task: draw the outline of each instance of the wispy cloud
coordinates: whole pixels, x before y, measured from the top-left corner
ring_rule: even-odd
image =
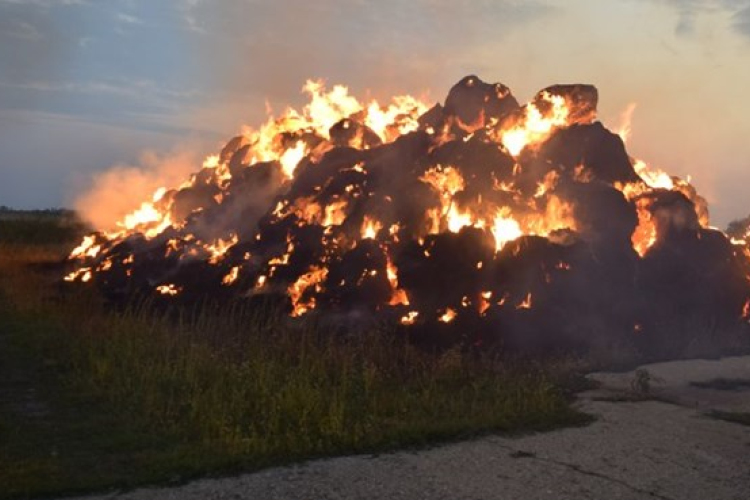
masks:
[[[18,5],[42,7],[49,8],[59,6],[77,6],[90,5],[89,0],[0,0],[0,5]]]
[[[41,92],[67,92],[87,94],[103,94],[124,96],[141,100],[151,97],[156,98],[183,99],[194,98],[201,93],[194,89],[186,90],[165,88],[153,81],[145,80],[139,80],[128,82],[120,82],[116,83],[101,81],[74,82],[36,81],[31,81],[20,83],[0,80],[0,87],[4,87]]]
[[[691,36],[696,34],[696,22],[703,14],[720,12],[729,17],[726,29],[733,29],[740,34],[750,36],[750,0],[646,0],[651,2],[669,5],[676,11],[678,18],[675,27],[675,34],[679,36]]]
[[[124,23],[129,24],[136,25],[140,25],[144,24],[143,20],[133,15],[121,12],[118,12],[116,15],[117,20]]]
[[[750,37],[750,6],[745,7],[745,8],[738,11],[732,16],[733,26],[736,31],[742,35]]]
[[[43,36],[39,29],[27,22],[21,21],[15,21],[10,23],[10,25],[3,30],[4,35],[9,37],[28,41],[39,40],[43,38]]]

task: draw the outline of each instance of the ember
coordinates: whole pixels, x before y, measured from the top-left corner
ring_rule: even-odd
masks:
[[[732,239],[709,227],[706,202],[687,181],[669,175],[629,156],[622,138],[596,121],[597,89],[589,85],[555,85],[542,90],[527,105],[520,105],[507,87],[468,76],[452,87],[444,104],[429,106],[411,97],[397,97],[387,106],[360,103],[341,85],[327,91],[321,82],[308,82],[304,89],[312,100],[300,111],[289,109],[282,116],[234,138],[179,188],[161,189],[113,231],[90,234],[70,256],[72,269],[66,281],[93,283],[115,300],[136,293],[153,293],[165,300],[189,302],[208,295],[223,299],[268,296],[284,302],[291,316],[300,317],[313,311],[385,315],[424,341],[485,343],[496,340],[513,349],[591,346],[598,336],[639,333],[638,338],[656,337],[665,319],[676,316],[705,318],[715,325],[730,326],[746,323],[750,301],[750,250],[746,239]]]

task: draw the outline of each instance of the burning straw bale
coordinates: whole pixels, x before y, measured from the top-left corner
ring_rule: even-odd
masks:
[[[430,106],[410,96],[396,97],[390,105],[357,102],[341,85],[328,92],[319,81],[304,86],[312,101],[300,111],[289,109],[282,116],[232,139],[181,186],[162,190],[114,230],[92,234],[71,254],[68,281],[96,286],[116,301],[134,294],[153,294],[164,301],[187,303],[208,296],[252,301],[267,295],[282,299],[291,317],[319,314],[330,317],[387,318],[418,342],[434,345],[489,345],[527,352],[567,349],[586,350],[604,343],[632,342],[660,357],[693,341],[696,333],[662,343],[666,324],[675,317],[712,325],[710,332],[747,330],[750,317],[750,249],[743,235],[728,236],[709,228],[706,202],[687,181],[657,171],[628,155],[623,139],[595,119],[599,91],[591,85],[554,85],[540,91],[528,104],[520,105],[506,85],[486,83],[472,74],[452,87],[444,103]]]

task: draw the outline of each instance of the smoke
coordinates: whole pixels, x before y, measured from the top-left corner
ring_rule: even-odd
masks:
[[[118,164],[105,171],[95,173],[88,188],[74,201],[74,207],[89,223],[99,230],[111,230],[116,228],[116,223],[121,220],[128,214],[139,208],[143,201],[152,199],[154,193],[160,188],[179,185],[199,166],[199,155],[195,150],[182,147],[173,152],[164,154],[153,151],[142,151],[137,165]]]

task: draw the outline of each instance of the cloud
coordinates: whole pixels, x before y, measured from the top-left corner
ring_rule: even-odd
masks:
[[[343,2],[331,0],[281,0],[273,2],[229,0],[218,5],[214,2],[185,0],[182,7],[184,24],[187,30],[198,31],[192,39],[192,51],[199,64],[208,69],[202,77],[207,87],[235,95],[251,89],[273,100],[296,94],[306,78],[323,76],[332,80],[345,80],[352,85],[376,87],[386,92],[397,90],[394,85],[413,87],[417,82],[434,81],[437,74],[458,69],[451,64],[459,60],[469,47],[486,40],[497,41],[537,20],[554,13],[557,9],[541,2],[483,2],[464,0],[417,0],[410,2],[394,0]],[[452,74],[451,80],[464,75]]]
[[[143,20],[133,15],[121,12],[116,13],[116,18],[120,21],[127,24],[132,24],[139,25],[144,24]]]
[[[0,6],[4,5],[19,5],[49,8],[61,6],[63,7],[68,6],[78,6],[89,5],[89,0],[0,0]]]
[[[678,16],[675,28],[675,35],[688,37],[696,35],[696,22],[700,16],[713,12],[721,12],[730,15],[729,28],[744,36],[750,36],[750,2],[746,0],[646,0],[660,4],[665,4],[676,10]]]
[[[14,83],[0,80],[0,87],[7,87],[42,92],[67,92],[87,94],[105,94],[123,96],[140,100],[152,98],[170,98],[179,99],[195,97],[200,93],[196,90],[185,90],[165,88],[150,80],[121,81],[117,83],[102,81],[76,81],[70,82],[60,81],[56,82],[48,81],[30,81],[22,83]]]
[[[736,12],[732,17],[733,24],[733,28],[740,34],[744,36],[750,37],[750,6],[748,6]]]
[[[65,70],[65,64],[79,36],[69,32],[69,28],[65,25],[71,15],[76,16],[78,10],[68,7],[84,5],[80,3],[41,1],[22,2],[15,0],[0,0],[0,74],[5,80],[20,81],[45,77]]]

